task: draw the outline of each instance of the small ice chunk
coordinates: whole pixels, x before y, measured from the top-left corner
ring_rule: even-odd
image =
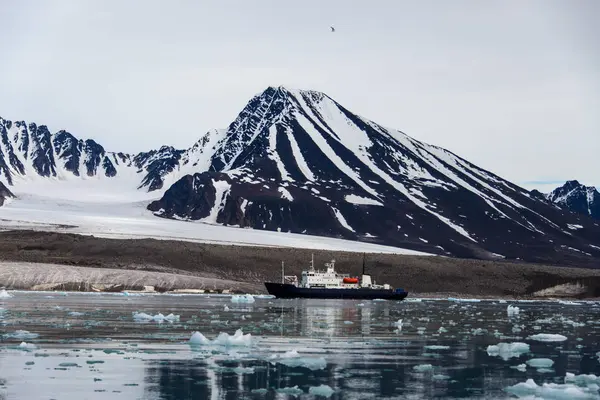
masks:
[[[482,335],[488,331],[485,329],[479,328],[475,328],[477,329],[472,329],[471,332],[474,335]]]
[[[579,386],[588,386],[592,384],[596,384],[600,385],[600,377],[593,374],[586,374],[576,375],[572,373],[567,372],[565,378],[565,383],[571,382],[576,384]]]
[[[252,342],[252,338],[250,333],[244,335],[242,329],[237,329],[234,335],[230,335],[224,332],[221,332],[214,341],[214,343],[219,345],[226,346],[251,346]]]
[[[21,340],[25,340],[34,339],[39,337],[39,334],[28,332],[30,331],[22,330],[18,330],[16,331],[11,333],[7,333],[2,336],[5,338],[10,339],[12,338]]]
[[[576,385],[568,383],[563,384],[549,383],[544,383],[540,386],[537,385],[533,379],[527,379],[527,381],[505,388],[506,391],[520,398],[537,399],[570,399],[598,399],[598,386],[580,387]]]
[[[442,345],[427,345],[429,346],[424,346],[425,349],[432,350],[441,350],[450,349],[450,346]]]
[[[529,336],[528,339],[533,340],[545,342],[555,342],[564,341],[568,338],[564,336],[559,334],[555,334],[539,333],[541,334],[537,334]]]
[[[201,333],[196,331],[192,335],[189,341],[191,345],[208,345],[212,342],[208,339]]]
[[[353,322],[348,320],[345,320],[344,323],[345,325],[349,325],[353,324]]]
[[[443,333],[447,332],[447,328],[446,330],[443,326],[439,328],[438,331],[439,333]]]
[[[527,361],[525,363],[531,367],[538,368],[547,368],[551,367],[554,363],[554,361],[550,359],[546,358],[534,358]]]
[[[394,321],[394,326],[396,326],[397,330],[400,331],[402,330],[403,324],[403,319],[400,319],[395,322]]]
[[[73,311],[68,313],[70,314],[68,315],[75,317],[83,316],[84,314],[84,313]]]
[[[224,307],[224,311],[226,312],[230,310],[228,306],[226,304]]]
[[[433,366],[430,364],[421,364],[413,367],[413,371],[414,370],[418,372],[424,372],[433,370]]]
[[[302,389],[301,389],[296,385],[292,387],[287,387],[276,389],[276,392],[283,394],[288,394],[295,397],[299,396],[305,393]]]
[[[530,348],[528,344],[520,342],[515,342],[511,343],[500,343],[497,345],[488,345],[487,350],[488,355],[493,356],[498,356],[506,361],[513,357],[516,358],[520,357],[521,355],[530,351]]]
[[[21,342],[19,346],[20,349],[24,350],[29,351],[37,349],[37,345],[36,347],[34,344],[23,342]]]
[[[516,366],[511,366],[511,368],[515,369],[521,372],[526,372],[527,365],[525,364],[520,364]]]
[[[279,363],[285,365],[289,367],[302,367],[307,368],[313,370],[317,370],[326,369],[327,363],[324,357],[302,357],[295,348],[282,354],[274,355],[269,358],[269,362],[273,363]]]
[[[499,304],[505,304],[508,302],[505,300],[499,300]]]
[[[153,321],[161,323],[165,321],[172,322],[179,321],[180,317],[179,315],[170,314],[165,316],[161,313],[153,316],[145,313],[133,312],[133,319],[138,322],[141,321]]]
[[[247,295],[233,295],[231,299],[231,302],[236,303],[254,303],[255,301],[254,296],[249,294],[245,294]]]
[[[508,317],[515,317],[519,315],[519,311],[520,311],[519,307],[508,305],[507,308],[507,313]]]
[[[463,302],[478,302],[482,301],[480,299],[466,298],[460,298],[448,297],[448,301]]]
[[[0,298],[12,298],[13,296],[4,289],[0,290]]]
[[[316,396],[320,396],[328,398],[331,397],[334,392],[335,392],[331,387],[327,385],[322,384],[319,386],[314,386],[309,388],[309,394]]]

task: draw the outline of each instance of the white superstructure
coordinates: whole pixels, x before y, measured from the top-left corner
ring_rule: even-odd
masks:
[[[300,282],[298,284],[298,279],[296,275],[288,276],[284,276],[284,282],[293,284],[303,288],[317,288],[340,289],[350,289],[365,288],[390,289],[390,285],[376,285],[372,283],[370,275],[363,274],[360,279],[357,277],[352,277],[348,274],[340,274],[335,271],[335,260],[325,264],[327,270],[316,270],[314,267],[314,255],[308,270],[302,271]]]

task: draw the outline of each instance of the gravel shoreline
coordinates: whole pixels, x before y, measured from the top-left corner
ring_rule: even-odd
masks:
[[[281,261],[285,262],[286,274],[298,274],[309,265],[313,253],[316,267],[322,269],[324,263],[335,257],[337,271],[359,275],[362,269],[362,253],[283,248],[207,244],[178,241],[146,239],[109,239],[73,234],[19,230],[0,232],[0,285],[9,288],[30,289],[37,285],[81,282],[80,289],[85,290],[92,284],[109,284],[137,288],[154,285],[159,291],[182,289],[210,290],[265,294],[264,281],[281,281]],[[413,297],[529,298],[536,297],[571,298],[600,298],[600,269],[561,267],[502,261],[489,261],[431,256],[415,256],[388,254],[368,254],[366,260],[367,272],[378,282],[404,288]]]

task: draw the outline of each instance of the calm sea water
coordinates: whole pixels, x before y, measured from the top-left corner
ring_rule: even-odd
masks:
[[[480,399],[513,398],[536,395],[540,398],[600,398],[596,378],[600,373],[600,302],[549,302],[425,300],[420,301],[290,300],[256,298],[254,303],[234,303],[230,296],[92,294],[12,292],[13,297],[0,299],[0,399],[380,399],[445,398]],[[142,320],[136,313],[178,315],[171,321]],[[210,342],[192,346],[189,339],[195,331],[201,332]],[[539,341],[537,334],[559,334],[565,337],[547,337],[560,341]],[[508,315],[507,305],[519,307],[519,314]],[[232,338],[238,328],[252,337]],[[487,347],[517,342],[526,344],[500,348]],[[579,376],[564,382],[568,372]],[[522,386],[528,379],[533,379],[534,385]]]

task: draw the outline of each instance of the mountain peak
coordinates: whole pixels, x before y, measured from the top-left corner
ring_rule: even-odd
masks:
[[[582,184],[577,180],[569,180],[562,186],[555,189],[547,195],[547,199],[560,206],[574,212],[589,215],[600,220],[600,194],[596,188],[592,186],[587,186]]]

